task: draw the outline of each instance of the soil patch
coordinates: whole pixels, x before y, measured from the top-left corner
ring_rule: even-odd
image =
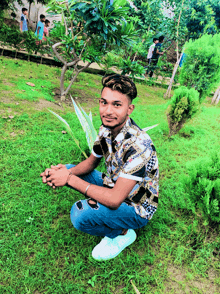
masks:
[[[55,94],[54,99],[56,100],[56,104],[60,106],[63,104],[61,103],[63,103],[69,107],[73,107],[73,104],[70,95],[71,95],[76,102],[80,104],[85,103],[86,103],[86,106],[83,106],[84,110],[88,111],[89,110],[94,107],[98,105],[98,99],[97,97],[97,101],[92,98],[88,97],[88,94],[83,90],[77,89],[75,92],[74,90],[69,94],[66,96],[65,101],[63,101],[61,102],[60,94],[60,90],[59,88],[55,88],[53,91]]]
[[[167,268],[170,278],[166,285],[166,289],[163,293],[169,293],[170,290],[174,291],[174,293],[182,294],[189,293],[194,293],[195,289],[201,293],[207,294],[220,293],[220,287],[218,287],[215,283],[214,285],[214,281],[217,277],[217,272],[216,274],[214,270],[210,270],[209,274],[208,272],[208,278],[204,278],[197,276],[193,275],[193,279],[189,279],[191,280],[189,282],[186,278],[186,273],[184,269],[182,267],[181,269],[172,265],[171,265]]]
[[[59,99],[59,103],[56,103],[52,102],[42,99],[40,99],[39,102],[34,103],[33,106],[36,110],[40,111],[44,110],[48,108],[53,108],[53,110],[61,110],[63,109],[62,105]]]

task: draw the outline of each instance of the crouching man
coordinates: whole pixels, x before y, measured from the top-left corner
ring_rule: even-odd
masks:
[[[145,226],[152,217],[157,208],[158,202],[158,182],[159,176],[157,155],[152,141],[148,135],[137,126],[133,120],[129,117],[135,108],[131,101],[137,96],[137,90],[135,85],[128,77],[117,75],[114,75],[103,78],[102,83],[101,99],[99,101],[99,109],[102,122],[97,138],[94,144],[92,153],[89,158],[75,166],[71,164],[52,166],[44,171],[41,175],[43,182],[54,188],[67,185],[85,195],[88,199],[77,201],[72,207],[70,216],[74,227],[79,230],[89,234],[104,237],[100,243],[93,249],[92,254],[93,258],[97,260],[107,260],[115,257],[126,247],[133,243],[136,238],[136,234],[134,230]],[[94,169],[98,166],[102,157],[104,157],[107,169],[107,173],[103,174]]]

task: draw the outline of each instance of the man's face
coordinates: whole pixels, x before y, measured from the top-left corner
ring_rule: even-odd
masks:
[[[27,10],[23,12],[24,15],[28,15],[28,11]]]
[[[111,129],[113,133],[118,133],[127,121],[128,117],[132,112],[134,109],[134,105],[130,104],[130,100],[126,95],[119,92],[106,87],[105,87],[102,92],[102,97],[99,101],[99,107],[100,115],[102,122],[104,126]]]
[[[159,43],[159,40],[155,40],[155,44]]]

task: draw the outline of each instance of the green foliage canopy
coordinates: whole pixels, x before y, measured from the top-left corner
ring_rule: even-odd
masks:
[[[185,85],[189,88],[194,87],[200,94],[200,100],[204,99],[206,95],[210,93],[210,91],[215,90],[220,82],[220,33],[213,36],[207,34],[194,41],[190,39],[185,45],[185,49],[186,57],[179,77],[179,81],[181,85]]]

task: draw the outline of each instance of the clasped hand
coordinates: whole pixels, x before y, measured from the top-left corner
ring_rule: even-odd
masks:
[[[69,176],[69,172],[66,167],[65,165],[59,164],[56,166],[51,166],[51,168],[48,168],[42,173],[40,175],[42,178],[43,183],[45,183],[53,188],[58,187],[64,186],[67,182],[68,176]]]

